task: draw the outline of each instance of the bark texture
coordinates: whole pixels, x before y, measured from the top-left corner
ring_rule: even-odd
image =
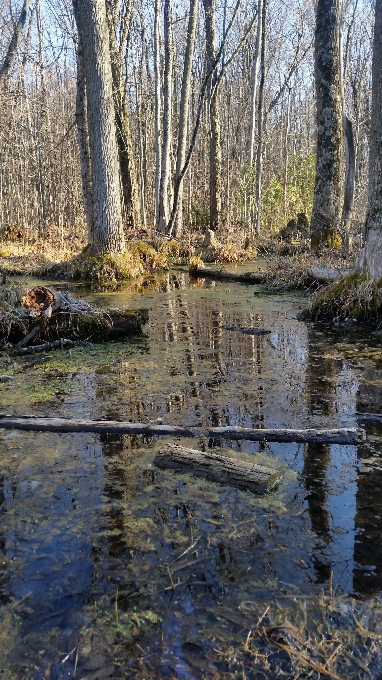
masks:
[[[161,176],[159,190],[159,209],[157,230],[166,234],[169,215],[168,193],[171,168],[171,134],[172,112],[172,101],[173,81],[172,83],[174,54],[172,28],[172,15],[171,0],[165,0],[164,5],[164,67],[163,90],[163,139],[161,169]]]
[[[264,493],[275,487],[281,480],[283,476],[281,472],[276,469],[249,463],[229,457],[187,448],[174,444],[168,444],[158,452],[154,462],[159,467],[186,471],[223,484],[232,485],[239,488],[259,493]]]
[[[89,137],[87,119],[87,100],[82,43],[79,39],[77,50],[77,81],[76,104],[76,118],[78,142],[80,156],[82,187],[85,213],[88,230],[88,238],[89,244],[93,244],[93,205],[90,156]]]
[[[123,24],[121,28],[122,37],[119,45],[116,34],[118,17],[113,0],[107,0],[106,4],[109,33],[112,77],[117,140],[123,201],[124,215],[127,226],[132,229],[139,227],[140,221],[140,213],[138,184],[131,132],[129,115],[124,84],[122,63],[125,56],[128,42],[131,6],[122,17]]]
[[[374,280],[382,279],[382,0],[376,0],[375,7],[375,19],[372,76],[372,100],[370,142],[369,169],[368,210],[365,224],[366,242],[360,258],[357,264],[357,268],[365,272]]]
[[[323,245],[330,245],[330,240],[340,225],[342,205],[344,156],[343,135],[343,124],[341,88],[340,49],[340,19],[342,0],[318,0],[316,19],[315,46],[315,77],[317,108],[317,141],[316,174],[311,229],[311,244],[313,249]]]
[[[256,127],[256,106],[257,84],[260,59],[261,40],[262,28],[262,10],[263,0],[258,0],[257,19],[257,27],[256,34],[255,51],[253,59],[251,75],[251,88],[250,111],[250,124],[248,146],[248,165],[253,166],[254,156],[255,135]]]
[[[176,167],[176,180],[180,177],[182,171],[186,160],[186,150],[189,114],[191,87],[191,75],[196,33],[196,29],[198,12],[198,0],[190,0],[190,9],[187,36],[187,40],[183,74],[180,106],[178,144]],[[182,228],[182,218],[183,208],[182,204],[183,192],[183,176],[181,177],[179,188],[178,204],[174,230],[174,236],[179,238]]]
[[[205,15],[206,55],[206,66],[207,72],[212,71],[209,86],[209,95],[208,99],[209,109],[210,139],[209,161],[210,171],[209,187],[210,191],[210,228],[214,230],[218,229],[221,210],[221,152],[219,99],[219,80],[214,66],[217,54],[216,47],[215,6],[215,0],[203,0]]]
[[[93,239],[92,246],[93,252],[116,254],[123,252],[125,246],[122,219],[122,211],[119,176],[118,151],[116,139],[115,114],[113,98],[109,35],[106,13],[105,0],[75,0],[74,5],[75,16],[79,35],[83,48],[85,78],[86,82],[89,143],[91,162],[93,210]]]
[[[309,429],[305,430],[275,429],[270,430],[235,427],[209,427],[206,431],[198,428],[164,425],[157,425],[149,423],[136,423],[113,421],[98,421],[58,418],[43,418],[31,416],[16,416],[0,414],[0,428],[9,429],[17,429],[30,431],[71,432],[91,432],[95,433],[138,434],[149,436],[197,437],[218,438],[229,440],[269,441],[286,443],[295,442],[331,443],[340,444],[355,444],[363,439],[363,430],[354,428],[342,428],[335,430],[327,430]]]

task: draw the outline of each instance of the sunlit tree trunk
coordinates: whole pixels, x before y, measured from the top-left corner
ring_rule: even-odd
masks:
[[[218,229],[221,209],[221,161],[220,116],[219,108],[220,96],[219,98],[220,90],[216,69],[212,74],[210,81],[209,94],[208,100],[209,106],[209,133],[210,137],[209,160],[209,167],[210,215],[210,228],[214,230]],[[216,58],[216,38],[215,15],[215,0],[203,0],[205,15],[206,55],[206,62],[207,72],[212,71]]]
[[[198,11],[198,0],[190,0],[190,8],[184,66],[182,84],[180,106],[178,144],[176,166],[176,179],[180,174],[184,165],[186,157],[186,148],[188,128],[189,112],[191,88],[191,74],[195,43],[196,30]],[[174,229],[174,235],[179,236],[182,229],[182,219],[183,207],[182,203],[183,195],[183,180],[179,187],[178,205]]]
[[[90,157],[89,138],[87,120],[87,100],[82,47],[81,41],[79,39],[77,50],[77,80],[76,103],[76,118],[78,142],[80,158],[83,198],[86,220],[88,227],[88,238],[89,244],[93,244],[93,206]]]
[[[341,92],[340,27],[341,8],[342,0],[318,0],[316,18],[315,47],[315,75],[317,110],[317,140],[316,175],[311,226],[311,247],[316,248],[322,245],[329,245],[340,224],[342,207],[344,157],[343,132],[343,112]]]
[[[375,19],[372,74],[372,96],[370,142],[369,171],[368,207],[365,225],[366,240],[364,248],[357,265],[358,268],[368,273],[373,280],[378,280],[382,278],[382,0],[376,0],[375,7]]]
[[[121,181],[125,220],[130,230],[138,227],[140,223],[140,213],[138,183],[130,125],[130,117],[126,98],[123,69],[123,61],[128,47],[131,18],[131,7],[129,3],[124,4],[124,11],[120,19],[120,37],[119,44],[117,38],[118,24],[118,4],[113,0],[106,0],[110,45],[111,64],[115,112],[117,141],[119,157]]]
[[[258,117],[257,126],[258,124],[258,138],[256,164],[256,193],[255,198],[256,220],[256,234],[260,235],[261,205],[262,183],[263,157],[264,123],[264,99],[265,77],[265,58],[266,36],[267,2],[267,0],[263,0],[261,23],[261,72],[259,88]]]
[[[154,17],[154,62],[155,84],[155,225],[158,229],[159,219],[159,197],[161,173],[161,142],[162,138],[161,123],[161,115],[162,111],[161,98],[161,78],[160,55],[160,16],[160,4],[159,0],[155,0]]]
[[[85,79],[86,83],[89,141],[92,177],[93,219],[92,250],[96,253],[104,253],[117,254],[123,251],[125,246],[122,222],[122,210],[120,190],[118,149],[116,139],[115,114],[113,98],[109,35],[106,14],[105,0],[75,0],[73,4],[79,36],[83,47]]]
[[[252,64],[251,77],[250,127],[248,145],[248,165],[252,167],[254,159],[255,133],[256,129],[256,107],[257,85],[260,60],[261,41],[262,29],[262,10],[263,0],[259,0],[258,3],[255,51]]]
[[[171,125],[172,121],[173,57],[172,17],[171,0],[165,0],[164,5],[164,66],[163,89],[163,137],[161,167],[161,176],[159,190],[159,208],[157,230],[162,233],[166,233],[169,216],[168,191],[171,169]]]

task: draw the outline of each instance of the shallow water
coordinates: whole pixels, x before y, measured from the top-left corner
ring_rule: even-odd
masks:
[[[195,448],[210,449],[282,469],[285,476],[278,489],[262,497],[154,466],[153,461],[161,442],[152,438],[103,435],[3,432],[0,437],[0,593],[2,628],[0,635],[0,677],[42,679],[123,677],[206,678],[230,672],[222,650],[239,648],[266,610],[265,623],[274,623],[282,607],[298,618],[300,600],[331,590],[366,600],[382,587],[382,454],[382,352],[379,332],[308,325],[296,319],[305,301],[301,294],[263,295],[260,287],[213,281],[190,282],[187,274],[181,271],[159,276],[143,294],[128,288],[116,293],[87,294],[87,298],[108,307],[150,309],[145,334],[128,343],[80,348],[37,358],[3,360],[0,371],[14,376],[12,382],[0,384],[0,410],[6,413],[127,420],[135,422],[161,421],[171,425],[267,427],[334,427],[362,425],[369,434],[365,442],[357,446],[278,444],[215,440],[179,441]],[[222,326],[267,328],[269,335],[247,335]],[[381,414],[381,419],[364,417],[365,413]],[[277,677],[270,667],[268,678]]]

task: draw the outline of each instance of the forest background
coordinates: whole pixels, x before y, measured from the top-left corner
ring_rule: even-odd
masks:
[[[129,151],[130,198],[123,191],[126,235],[137,236],[157,230],[165,234],[171,214],[180,159],[180,136],[183,131],[183,155],[192,148],[189,165],[184,177],[177,223],[172,226],[172,234],[179,237],[202,232],[211,225],[222,239],[240,240],[256,232],[274,236],[291,219],[302,213],[310,219],[314,188],[316,135],[314,64],[315,4],[311,0],[236,2],[204,0],[199,8],[197,2],[149,2],[106,0],[109,28],[120,80],[113,79],[114,92],[123,104],[125,142]],[[22,9],[27,8],[24,25],[10,69],[1,80],[0,173],[0,236],[13,237],[29,243],[47,242],[70,251],[81,248],[88,242],[78,137],[78,39],[71,0],[23,2],[8,0],[0,4],[2,56],[5,60]],[[355,192],[349,231],[361,242],[367,201],[373,14],[373,3],[355,0],[342,4],[342,59],[344,111],[353,124],[355,151]],[[183,84],[187,58],[190,62],[188,116],[181,112],[185,96]],[[189,52],[191,16],[194,22],[195,40],[191,62]],[[211,136],[219,146],[211,153]],[[214,76],[206,80],[213,66]]]

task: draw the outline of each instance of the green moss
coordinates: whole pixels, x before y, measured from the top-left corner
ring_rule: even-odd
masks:
[[[309,320],[329,320],[342,321],[346,319],[351,319],[359,321],[376,322],[382,318],[382,279],[374,282],[365,274],[358,272],[353,272],[326,288],[315,296],[310,306],[301,314],[301,318]]]
[[[328,225],[318,230],[313,234],[311,236],[311,250],[317,250],[326,247],[332,249],[337,250],[341,249],[342,245],[342,241],[340,236],[337,231],[335,225]]]
[[[92,254],[90,248],[86,247],[80,254],[67,263],[66,272],[68,277],[73,280],[77,280],[97,282],[113,282],[132,279],[149,272],[168,268],[166,252],[156,250],[152,245],[142,241],[129,241],[125,252],[120,255],[113,256],[108,254],[104,254],[96,256]]]

